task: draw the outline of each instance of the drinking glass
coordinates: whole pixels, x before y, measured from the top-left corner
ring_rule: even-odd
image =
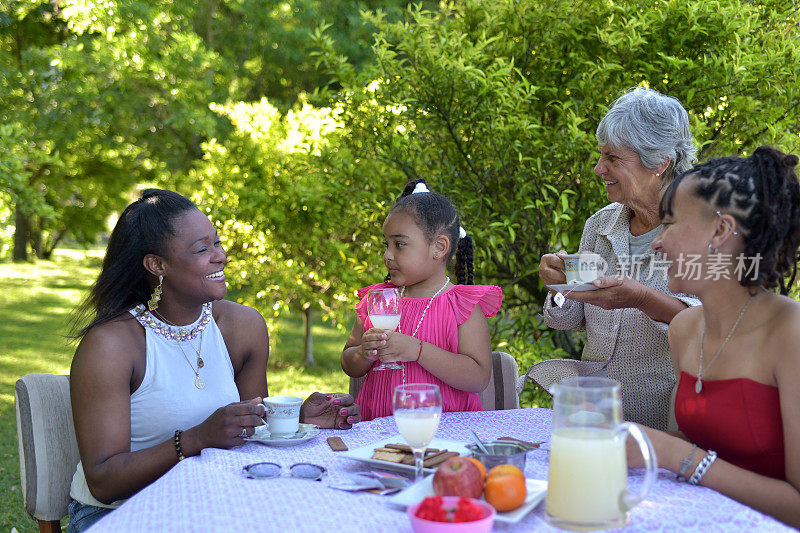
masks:
[[[415,459],[415,482],[422,478],[424,452],[434,436],[439,424],[442,410],[442,400],[439,386],[431,384],[404,384],[396,387],[394,391],[393,404],[394,419],[400,433],[411,448]]]
[[[398,288],[389,287],[372,289],[367,293],[367,309],[370,320],[375,328],[383,329],[389,331],[393,331],[399,327],[402,308],[402,301],[401,294]],[[381,363],[372,369],[378,371],[385,370],[395,370],[403,368],[398,362],[391,362],[389,363]]]
[[[628,511],[644,499],[656,478],[657,461],[654,450],[645,433],[637,425],[622,422],[620,384],[613,380],[600,377],[573,377],[564,380],[553,387],[553,414],[549,464],[549,475],[545,519],[560,528],[584,531],[595,529],[609,529],[622,527],[629,521]],[[626,439],[629,434],[635,439],[644,458],[646,470],[639,494],[633,494],[627,490],[627,478]]]

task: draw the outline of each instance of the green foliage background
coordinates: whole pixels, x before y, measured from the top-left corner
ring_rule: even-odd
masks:
[[[383,279],[381,222],[406,180],[424,176],[435,190],[452,198],[475,242],[477,282],[499,284],[505,292],[502,316],[492,322],[494,346],[514,353],[523,368],[542,358],[578,354],[581,337],[546,330],[539,317],[544,290],[536,274],[542,253],[577,247],[584,220],[607,201],[592,169],[596,159],[595,126],[613,100],[631,86],[646,85],[679,98],[688,109],[701,158],[748,152],[766,142],[791,152],[798,150],[798,8],[792,0],[633,1],[627,0],[469,0],[415,4],[397,0],[350,2],[331,0],[153,2],[129,0],[83,1],[0,0],[0,220],[4,220],[3,253],[10,253],[12,229],[42,257],[65,239],[90,244],[107,229],[107,218],[129,201],[135,187],[153,183],[191,195],[214,220],[232,257],[228,278],[237,297],[273,318],[284,311],[313,306],[343,329],[349,326],[356,288]]]

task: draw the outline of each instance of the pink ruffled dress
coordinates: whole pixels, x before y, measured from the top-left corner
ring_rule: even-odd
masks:
[[[502,302],[502,292],[500,287],[484,285],[455,285],[434,298],[416,334],[416,338],[435,345],[449,352],[458,353],[458,326],[465,322],[479,304],[486,317],[493,317],[498,311]],[[370,369],[356,399],[360,407],[363,420],[393,415],[392,400],[394,388],[402,383],[402,370],[392,370],[374,371]],[[429,383],[438,385],[441,390],[444,411],[480,411],[482,407],[477,393],[466,392],[448,385],[415,362],[404,362],[406,383]],[[416,328],[430,298],[416,298],[404,297],[400,326],[403,332],[410,335]],[[358,317],[364,322],[364,331],[373,327],[366,310],[366,294],[370,288],[396,287],[387,282],[358,289],[359,304],[356,309]]]

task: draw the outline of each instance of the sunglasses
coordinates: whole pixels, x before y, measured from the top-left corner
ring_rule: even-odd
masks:
[[[242,472],[247,478],[254,479],[267,479],[280,477],[282,473],[282,467],[278,464],[270,462],[261,462],[244,466]],[[327,471],[324,467],[309,463],[295,463],[289,467],[289,473],[293,477],[315,481],[320,481]]]

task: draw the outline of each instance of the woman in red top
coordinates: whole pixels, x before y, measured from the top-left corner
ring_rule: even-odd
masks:
[[[672,359],[679,380],[674,408],[680,432],[672,434],[646,429],[655,447],[659,465],[677,473],[680,480],[707,486],[792,526],[800,527],[800,418],[796,410],[800,402],[800,303],[785,296],[794,281],[800,241],[800,187],[794,168],[799,158],[762,146],[747,158],[730,157],[715,159],[687,171],[671,183],[661,201],[662,229],[651,245],[669,261],[670,292],[697,294],[703,305],[680,312],[670,324],[669,337]],[[629,460],[634,464],[638,454],[630,449]]]

